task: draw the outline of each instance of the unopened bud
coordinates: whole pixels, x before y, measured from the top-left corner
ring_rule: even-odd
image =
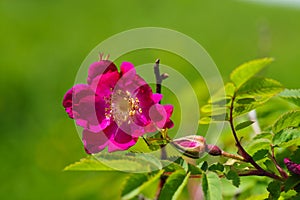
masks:
[[[290,172],[294,172],[292,173],[300,175],[300,164],[295,163],[291,161],[289,160],[291,159],[286,158],[285,157],[284,162]]]
[[[222,155],[222,151],[218,146],[214,145],[208,145],[206,146],[206,150],[210,155],[214,156],[218,156]]]
[[[171,143],[177,150],[185,155],[185,156],[196,159],[201,157],[206,150],[206,141],[204,137],[196,135],[192,135],[188,136],[176,139],[171,142]]]

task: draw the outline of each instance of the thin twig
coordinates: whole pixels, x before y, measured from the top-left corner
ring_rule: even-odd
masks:
[[[275,160],[274,148],[275,147],[271,146],[271,150],[272,154],[270,157],[273,162],[275,165],[278,171],[282,177],[282,178],[286,179],[288,178],[288,174],[280,167],[276,159]]]
[[[161,89],[162,77],[160,73],[159,65],[160,61],[160,59],[157,59],[155,62],[154,68],[154,72],[156,79],[156,93],[160,93],[159,94],[161,93]]]
[[[161,93],[161,85],[162,81],[168,77],[168,75],[166,74],[160,74],[159,63],[160,63],[160,59],[157,59],[154,66],[154,72],[156,79],[156,93]],[[160,180],[156,194],[156,198],[154,199],[158,199],[162,190],[163,187],[166,181],[167,177],[163,175],[160,178]],[[164,143],[161,146],[160,144],[161,154],[161,158],[162,160],[166,160],[167,158],[167,154]],[[161,103],[161,101],[158,102]],[[162,135],[161,136],[162,138]]]
[[[233,114],[233,110],[234,106],[235,94],[232,98],[231,104],[230,107],[230,112],[229,121],[230,125],[238,150],[239,154],[245,159],[245,161],[250,163],[259,171],[257,175],[270,177],[271,178],[279,180],[281,180],[283,179],[275,174],[269,172],[260,167],[254,160],[251,155],[250,156],[242,146],[237,136],[237,134],[234,125]]]
[[[232,154],[224,151],[222,151],[221,155],[225,157],[230,158],[237,160],[244,161],[245,163],[245,161],[244,157],[243,157],[239,155]]]

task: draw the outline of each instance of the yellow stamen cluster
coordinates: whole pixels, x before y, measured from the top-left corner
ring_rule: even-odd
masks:
[[[142,108],[140,108],[140,102],[138,98],[136,96],[135,98],[131,97],[131,93],[127,91],[117,90],[111,95],[110,99],[106,97],[104,100],[110,105],[108,108],[105,108],[105,114],[106,118],[110,118],[113,117],[114,121],[119,125],[127,121],[128,124],[132,123],[131,122],[131,118],[129,117],[132,117],[138,113],[142,113]]]

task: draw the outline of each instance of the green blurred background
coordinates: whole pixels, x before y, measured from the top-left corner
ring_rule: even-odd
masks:
[[[268,76],[278,80],[289,88],[300,87],[298,80],[300,73],[300,21],[300,8],[261,5],[229,0],[189,0],[143,1],[139,0],[119,1],[112,0],[108,1],[30,0],[0,0],[0,22],[1,26],[0,37],[0,88],[2,92],[0,100],[1,125],[0,164],[1,181],[0,190],[0,199],[117,199],[120,193],[120,188],[126,174],[122,173],[70,172],[62,172],[65,166],[86,156],[72,120],[68,119],[61,104],[62,98],[66,90],[72,86],[79,66],[89,51],[99,43],[112,35],[131,28],[150,26],[170,28],[181,32],[195,39],[208,51],[226,80],[231,70],[241,63],[262,56],[273,56],[276,61],[268,71]],[[163,61],[169,57],[161,57]],[[140,57],[140,62],[145,61]]]

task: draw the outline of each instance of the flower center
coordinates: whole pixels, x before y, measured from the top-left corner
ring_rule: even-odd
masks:
[[[110,118],[112,116],[114,120],[118,125],[119,126],[123,123],[127,121],[128,124],[132,123],[131,122],[131,117],[138,113],[142,113],[142,109],[139,106],[140,101],[137,97],[133,98],[130,92],[126,91],[118,90],[112,93],[110,104],[110,111],[108,115],[105,116]]]

